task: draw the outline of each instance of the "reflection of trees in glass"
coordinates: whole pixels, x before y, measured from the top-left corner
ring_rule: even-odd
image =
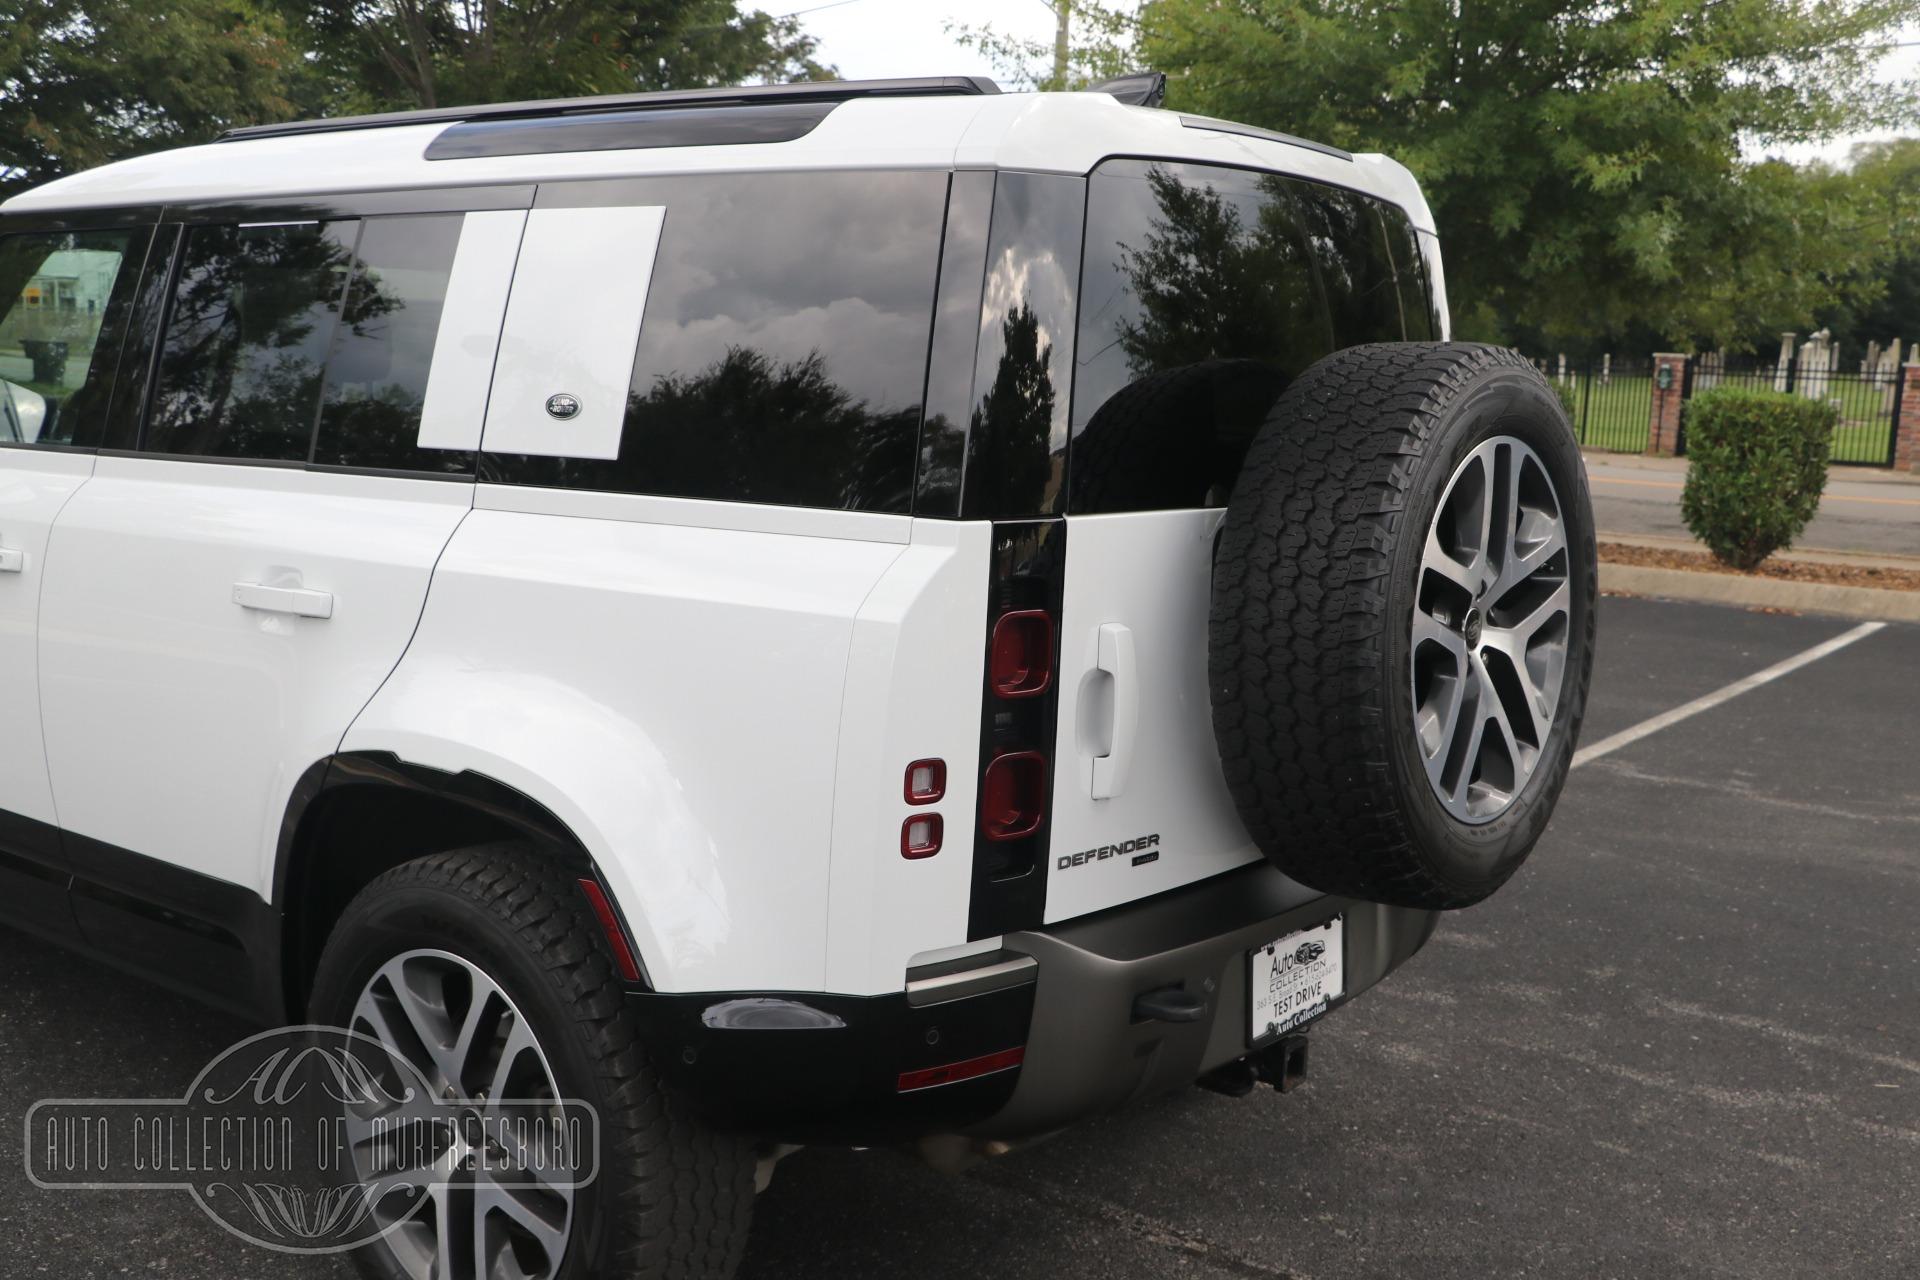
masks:
[[[1024,302],[1003,318],[1001,334],[1002,352],[992,384],[974,412],[971,427],[972,471],[996,492],[1022,499],[1042,493],[1049,479],[1051,467],[1051,436],[1056,397],[1050,370],[1053,345],[1040,342],[1038,316],[1029,303]]]
[[[460,220],[456,218],[414,220],[425,241],[404,247],[420,259],[434,253],[446,261],[415,262],[409,278],[389,281],[368,261],[391,249],[376,240],[383,227],[376,219],[362,237],[360,262],[332,348],[314,458],[317,463],[403,470],[435,470],[458,473],[472,469],[472,454],[462,450],[421,449],[418,444],[428,374]],[[443,224],[437,239],[424,237],[431,221]]]
[[[259,229],[197,228],[192,234],[169,320],[148,442],[152,450],[171,453],[304,460],[307,456],[327,344],[352,258],[350,247],[331,228]],[[391,307],[376,290],[370,290],[356,322],[364,324]]]
[[[629,395],[627,450],[621,461],[644,492],[724,495],[739,501],[819,505],[822,494],[832,493],[840,507],[887,511],[908,510],[919,417],[918,406],[892,410],[870,408],[834,380],[819,351],[785,363],[750,347],[736,346],[700,373],[661,375],[647,392]]]
[[[1301,242],[1293,202],[1279,179],[1262,178],[1263,199],[1250,226],[1240,205],[1207,186],[1190,186],[1158,166],[1146,177],[1158,210],[1142,245],[1122,244],[1119,264],[1141,309],[1138,317],[1120,322],[1118,338],[1134,376],[1222,357],[1279,361],[1294,373],[1329,350],[1329,341],[1317,312],[1312,272]]]

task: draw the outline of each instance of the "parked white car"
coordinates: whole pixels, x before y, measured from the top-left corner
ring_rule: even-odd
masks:
[[[83,248],[121,261],[91,349],[0,452],[0,915],[267,1024],[310,1019],[373,1034],[477,1112],[505,1094],[588,1100],[603,1120],[601,1176],[582,1189],[511,1188],[377,1208],[395,1228],[357,1257],[383,1277],[725,1276],[739,1259],[759,1161],[790,1143],[1013,1142],[1196,1080],[1232,1093],[1298,1078],[1308,1026],[1418,951],[1443,910],[1479,901],[1512,875],[1545,825],[1571,760],[1589,677],[1596,580],[1592,526],[1578,450],[1550,387],[1511,352],[1450,342],[1438,242],[1418,186],[1397,162],[1090,93],[1007,95],[976,79],[798,85],[455,109],[243,129],[219,143],[121,162],[17,196],[0,211],[0,306],[51,254]]]

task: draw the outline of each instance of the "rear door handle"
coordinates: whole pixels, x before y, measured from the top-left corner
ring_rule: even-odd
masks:
[[[1139,689],[1133,635],[1124,624],[1108,623],[1100,625],[1098,632],[1096,668],[1112,678],[1112,733],[1107,753],[1093,759],[1091,794],[1095,800],[1113,798],[1124,790],[1128,777],[1137,734]]]
[[[0,548],[0,573],[22,573],[26,562],[25,551],[18,549]]]
[[[235,604],[247,609],[319,619],[331,618],[333,610],[333,596],[326,592],[299,588],[272,586],[256,583],[243,582],[232,585],[232,598]]]

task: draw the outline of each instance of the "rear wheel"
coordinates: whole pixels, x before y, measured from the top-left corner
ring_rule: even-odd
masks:
[[[1597,566],[1584,467],[1565,415],[1546,380],[1512,351],[1460,344],[1411,343],[1352,347],[1314,365],[1283,393],[1247,455],[1223,526],[1215,569],[1209,657],[1215,730],[1231,792],[1255,842],[1290,876],[1329,893],[1428,909],[1466,906],[1490,895],[1520,867],[1547,823],[1573,757],[1590,676]]]
[[[407,1062],[436,1091],[447,1132],[408,1140],[408,1149],[438,1153],[425,1204],[401,1196],[373,1207],[394,1229],[353,1255],[363,1273],[379,1280],[584,1280],[592,1276],[725,1278],[739,1265],[753,1193],[751,1152],[745,1142],[706,1131],[665,1092],[642,1055],[606,942],[575,880],[529,846],[502,844],[432,855],[376,878],[347,908],[323,951],[312,1006],[313,1019],[371,1036]],[[462,1160],[462,1153],[505,1128],[501,1110],[555,1109],[563,1101],[588,1103],[598,1123],[597,1175],[580,1187],[495,1173],[505,1158]]]

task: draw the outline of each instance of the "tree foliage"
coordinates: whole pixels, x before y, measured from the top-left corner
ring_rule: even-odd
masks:
[[[1835,339],[1852,350],[1871,342],[1920,341],[1920,139],[1896,139],[1856,145],[1850,157],[1848,179],[1855,186],[1859,220],[1855,235],[1876,249],[1875,258],[1815,319],[1817,326],[1829,329]]]
[[[0,195],[130,154],[202,141],[233,125],[285,118],[299,112],[308,75],[285,22],[246,0],[0,0]]]
[[[1645,327],[1676,341],[1738,342],[1754,332],[1804,325],[1857,276],[1862,254],[1860,188],[1839,173],[1744,158],[1755,147],[1810,140],[1903,120],[1913,101],[1906,87],[1875,82],[1876,42],[1920,12],[1920,0],[1407,0],[1147,0],[1138,19],[1139,60],[1173,75],[1170,105],[1310,136],[1357,151],[1383,151],[1406,163],[1422,182],[1443,238],[1457,333],[1480,339],[1600,340]]]
[[[793,18],[743,10],[732,0],[260,0],[0,0],[0,196],[111,160],[210,139],[229,127],[288,118],[442,105],[783,80],[832,74],[813,58],[816,43]]]
[[[350,109],[371,111],[825,77],[831,72],[813,59],[816,39],[804,34],[796,18],[740,11],[734,0],[318,0],[314,3],[279,0],[288,20],[299,24],[328,85],[329,97]]]

